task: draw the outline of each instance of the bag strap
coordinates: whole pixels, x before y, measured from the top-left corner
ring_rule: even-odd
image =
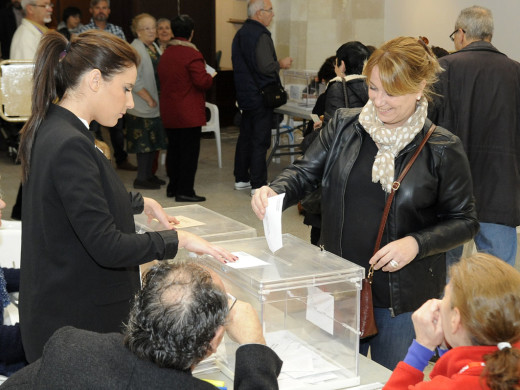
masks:
[[[432,124],[422,141],[410,160],[405,167],[400,175],[397,180],[393,182],[392,186],[392,190],[387,199],[381,220],[379,227],[378,234],[375,245],[373,254],[375,254],[380,248],[382,237],[384,231],[390,208],[396,192],[399,188],[402,181],[408,172],[428,140],[435,129],[437,125]],[[374,271],[374,266],[371,264],[367,278],[371,284],[372,280]]]
[[[345,108],[349,108],[348,101],[347,91],[346,86],[346,82],[344,78],[343,77],[341,78],[342,84],[344,97],[345,103]]]

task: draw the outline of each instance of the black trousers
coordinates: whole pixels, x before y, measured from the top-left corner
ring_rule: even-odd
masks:
[[[168,145],[166,161],[166,167],[169,180],[167,191],[177,195],[191,196],[195,195],[194,186],[195,176],[197,169],[200,150],[200,146],[201,126],[190,128],[165,128],[168,139]]]
[[[273,109],[262,107],[252,110],[243,110],[240,126],[240,132],[236,146],[234,172],[235,182],[246,182],[250,181],[253,189],[258,188],[267,184],[267,172],[266,155],[271,143],[271,134],[273,123]]]

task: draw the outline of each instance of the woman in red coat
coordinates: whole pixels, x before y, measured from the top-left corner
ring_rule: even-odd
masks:
[[[412,315],[416,335],[416,339],[410,347],[406,358],[398,364],[384,389],[421,389],[468,390],[473,389],[512,390],[520,388],[520,273],[510,265],[491,255],[481,253],[462,260],[450,268],[450,281],[445,289],[445,297],[441,300],[432,299],[428,301]],[[438,350],[441,356],[430,374],[431,381],[423,382],[423,371],[435,349],[442,345],[452,347],[448,350]]]
[[[200,141],[201,127],[206,124],[205,101],[205,93],[212,85],[214,75],[207,74],[205,61],[202,55],[191,41],[193,35],[194,21],[187,15],[181,15],[172,20],[172,29],[174,37],[160,59],[158,70],[161,88],[160,103],[160,112],[169,142],[166,163],[168,176],[170,181],[167,187],[167,197],[176,197],[176,202],[198,202],[205,201],[204,197],[195,195],[194,183],[200,148]]]

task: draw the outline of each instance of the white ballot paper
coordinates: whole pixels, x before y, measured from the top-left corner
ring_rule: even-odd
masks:
[[[231,253],[239,258],[236,262],[231,262],[225,264],[228,266],[236,269],[243,268],[247,268],[270,265],[268,263],[260,259],[245,252],[240,251],[236,252]]]
[[[205,67],[206,72],[212,76],[215,74],[216,74],[216,70],[212,67],[210,65],[206,64]]]
[[[283,200],[286,193],[284,193],[268,198],[268,204],[263,221],[264,232],[269,249],[274,253],[283,246],[281,223],[281,219]]]

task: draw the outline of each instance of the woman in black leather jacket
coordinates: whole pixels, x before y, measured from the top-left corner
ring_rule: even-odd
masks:
[[[259,218],[263,218],[268,197],[285,192],[285,207],[291,206],[321,183],[322,187],[322,241],[326,249],[368,269],[372,263],[376,270],[372,287],[375,317],[379,331],[377,335],[361,341],[360,351],[366,354],[370,345],[372,359],[390,369],[403,359],[414,336],[411,314],[427,300],[441,296],[445,280],[445,252],[471,239],[478,230],[469,164],[459,139],[444,128],[436,128],[397,191],[389,213],[380,250],[372,254],[383,209],[393,181],[397,178],[423,139],[432,124],[426,117],[431,88],[441,70],[436,59],[425,45],[412,38],[401,37],[387,42],[370,57],[363,72],[367,77],[370,99],[358,116],[348,109],[340,109],[308,150],[303,158],[284,170],[271,184],[260,189],[252,199],[252,207]]]

